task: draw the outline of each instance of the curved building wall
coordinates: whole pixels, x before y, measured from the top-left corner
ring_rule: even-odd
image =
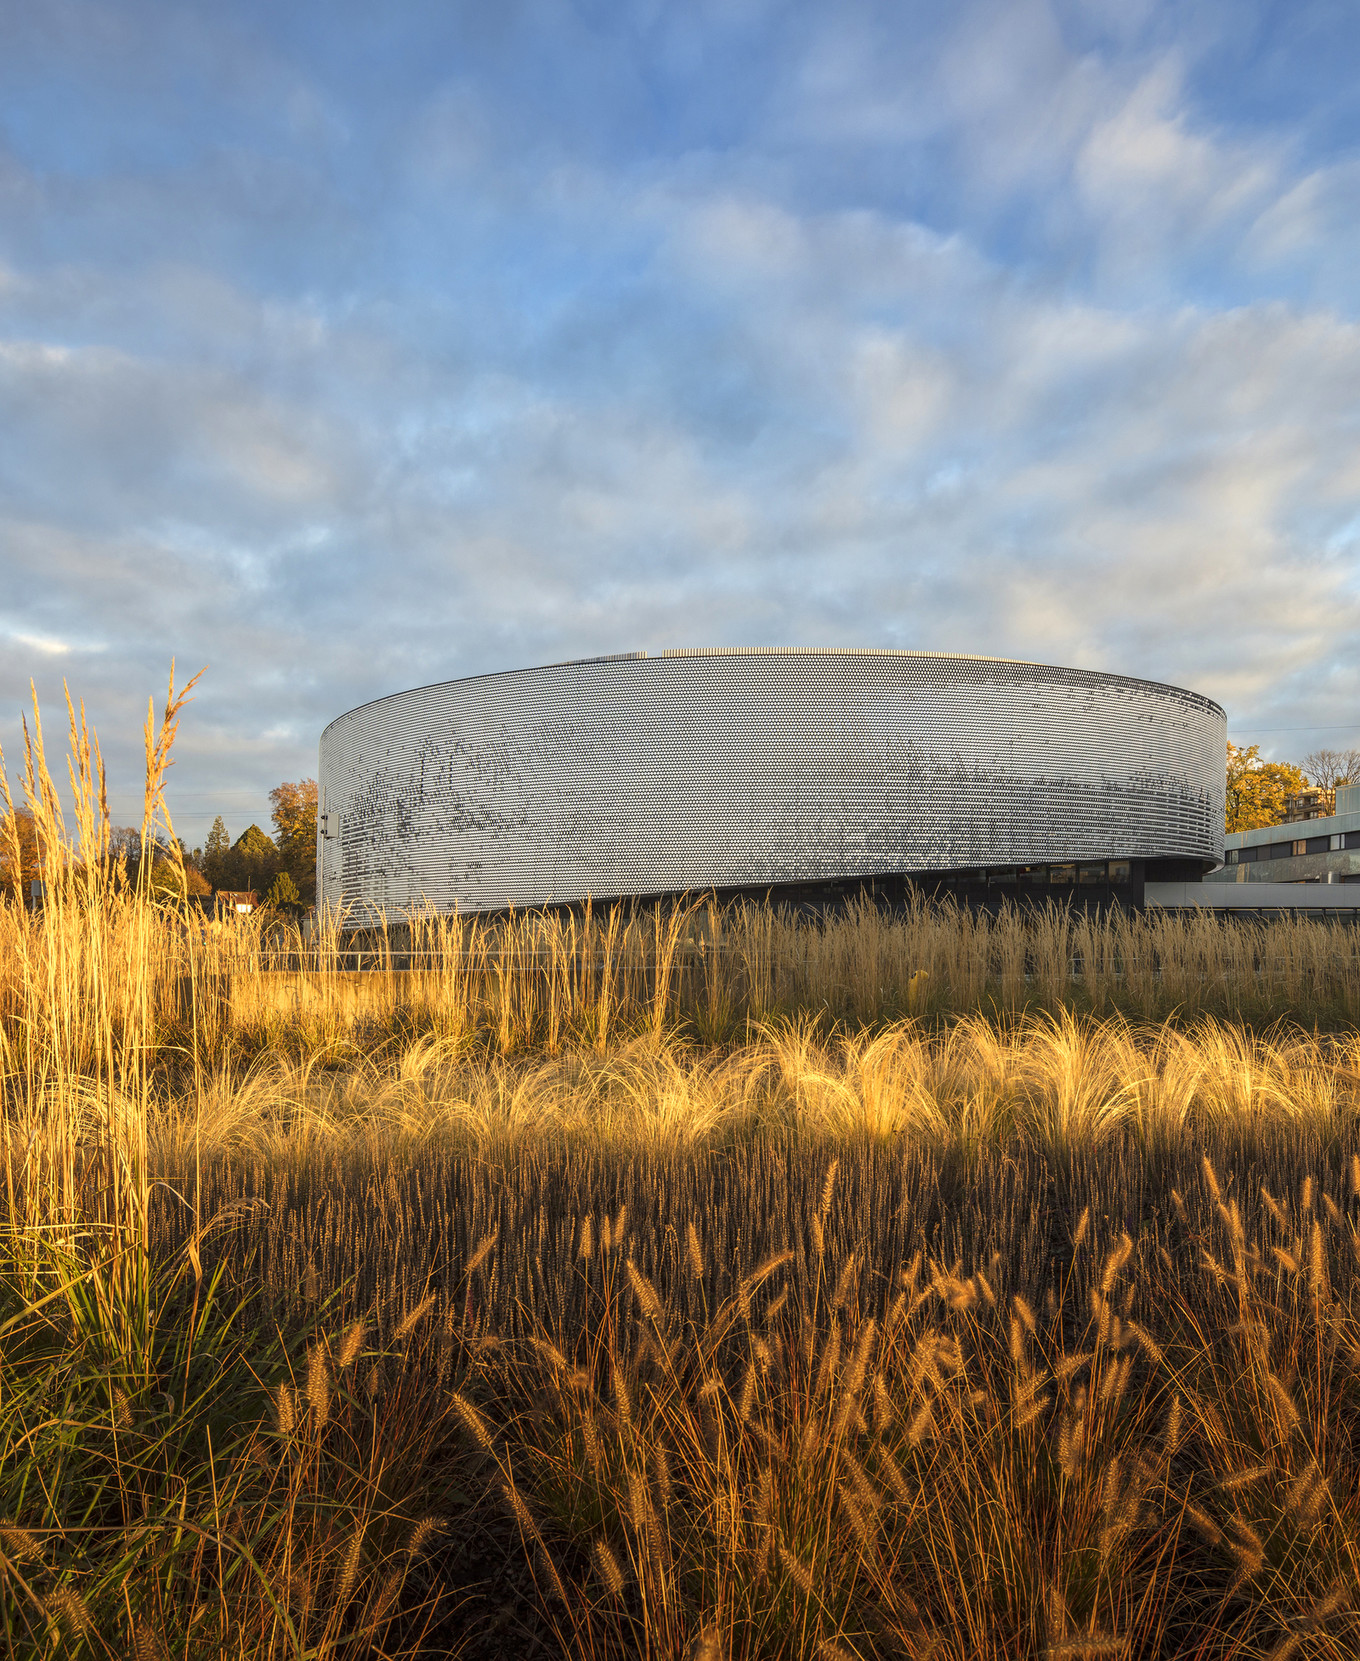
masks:
[[[590,660],[475,677],[396,694],[354,710],[328,725],[321,740],[321,900],[363,916],[421,906],[476,911],[603,898],[1086,859],[1186,857],[1212,863],[1223,859],[1226,725],[1222,709],[1196,693],[1125,677],[1006,661],[900,652],[818,651],[709,651]]]

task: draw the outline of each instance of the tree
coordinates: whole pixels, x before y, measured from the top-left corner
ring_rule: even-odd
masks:
[[[219,813],[214,820],[203,849],[202,869],[205,876],[214,887],[228,886],[222,879],[224,864],[230,848],[229,835],[223,818]]]
[[[1333,790],[1337,785],[1352,782],[1360,782],[1360,749],[1354,748],[1342,751],[1323,748],[1310,753],[1304,760],[1304,770],[1314,785],[1326,790]]]
[[[275,878],[266,897],[265,904],[272,909],[286,912],[298,909],[300,900],[299,890],[287,870],[281,870]]]
[[[1261,761],[1257,744],[1243,749],[1229,742],[1227,760],[1226,830],[1231,833],[1280,824],[1284,818],[1286,797],[1308,787],[1308,781],[1302,770],[1293,764]]]
[[[298,889],[300,903],[314,904],[316,887],[316,852],[318,789],[316,780],[309,778],[300,781],[282,783],[271,792],[272,815],[281,862]]]
[[[252,824],[231,846],[221,861],[219,879],[214,883],[217,889],[263,892],[279,870],[279,853],[273,841],[256,825]]]

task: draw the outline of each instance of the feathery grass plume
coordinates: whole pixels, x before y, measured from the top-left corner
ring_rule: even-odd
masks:
[[[1052,1368],[1052,1376],[1055,1382],[1066,1383],[1070,1378],[1093,1360],[1096,1352],[1088,1351],[1060,1357]]]
[[[406,1338],[417,1326],[437,1300],[435,1294],[429,1294],[408,1313],[395,1330],[393,1336],[396,1342]]]
[[[1360,1153],[1352,1153],[1349,1164],[1349,1177],[1352,1197],[1360,1198]]]
[[[330,1409],[330,1378],[325,1355],[319,1346],[311,1350],[308,1357],[306,1388],[306,1398],[318,1426],[324,1426],[328,1421]]]
[[[1122,1232],[1118,1242],[1108,1255],[1103,1269],[1100,1290],[1107,1297],[1112,1290],[1115,1279],[1127,1263],[1133,1252],[1133,1243],[1127,1232]]]
[[[789,1550],[781,1544],[778,1549],[779,1558],[789,1576],[805,1599],[811,1600],[814,1595],[814,1582],[811,1570]]]
[[[1310,1232],[1309,1273],[1310,1291],[1315,1300],[1327,1300],[1331,1294],[1325,1242],[1320,1222],[1315,1218]]]
[[[624,1574],[617,1558],[608,1543],[602,1539],[598,1539],[592,1544],[591,1553],[599,1579],[608,1593],[616,1598],[622,1595],[625,1583]]]
[[[1049,1642],[1044,1653],[1046,1658],[1061,1658],[1065,1661],[1096,1661],[1109,1656],[1126,1657],[1130,1652],[1130,1641],[1126,1638],[1092,1632]]]
[[[989,1306],[993,1308],[997,1307],[997,1298],[995,1292],[983,1271],[978,1269],[973,1278]]]
[[[577,1255],[580,1260],[588,1260],[593,1254],[593,1214],[587,1214],[581,1227],[580,1240]]]
[[[698,1234],[692,1219],[687,1225],[686,1234],[686,1256],[691,1275],[696,1280],[703,1280],[705,1273],[704,1256]]]
[[[637,1537],[656,1547],[660,1545],[660,1534],[645,1474],[642,1470],[629,1466],[627,1473],[630,1517]]]
[[[159,1634],[145,1615],[139,1615],[134,1622],[133,1631],[133,1661],[166,1661],[166,1650]]]
[[[643,1316],[653,1321],[659,1321],[662,1314],[662,1306],[661,1301],[651,1281],[636,1268],[633,1260],[630,1256],[626,1262],[626,1271]]]
[[[609,1216],[606,1212],[601,1219],[599,1234],[599,1252],[602,1257],[608,1257],[613,1251],[613,1239],[612,1224]]]
[[[1222,1197],[1220,1185],[1212,1161],[1207,1153],[1202,1156],[1202,1170],[1214,1202],[1221,1202]]]
[[[405,1550],[408,1559],[413,1560],[419,1557],[435,1535],[445,1530],[447,1526],[445,1519],[437,1515],[427,1515],[416,1522],[408,1539]]]
[[[41,1557],[42,1548],[36,1537],[28,1530],[19,1525],[6,1521],[0,1523],[0,1545],[13,1561],[22,1562]]]
[[[395,1603],[405,1577],[401,1571],[393,1570],[386,1575],[381,1584],[378,1595],[373,1607],[372,1624],[374,1628],[380,1629],[389,1616]]]
[[[833,1321],[826,1339],[814,1387],[815,1395],[820,1398],[829,1388],[839,1366],[841,1347],[841,1329],[838,1321]]]
[[[1082,1416],[1064,1412],[1060,1417],[1058,1443],[1058,1464],[1063,1475],[1071,1481],[1079,1474],[1082,1464],[1085,1436],[1085,1422]]]
[[[1180,1443],[1183,1431],[1183,1411],[1181,1396],[1177,1393],[1173,1398],[1168,1414],[1163,1440],[1166,1453],[1168,1457],[1175,1453]]]
[[[1215,1545],[1220,1545],[1223,1541],[1223,1532],[1209,1515],[1187,1498],[1184,1504],[1184,1512],[1201,1535]]]
[[[49,1618],[68,1639],[75,1637],[89,1637],[95,1632],[95,1624],[88,1605],[82,1595],[71,1585],[64,1583],[57,1586],[45,1599],[45,1607]]]
[[[1026,1338],[1026,1330],[1023,1324],[1012,1315],[1009,1325],[1009,1344],[1011,1359],[1017,1367],[1024,1365]]]
[[[1238,1575],[1235,1587],[1259,1574],[1265,1563],[1265,1548],[1259,1534],[1245,1518],[1237,1513],[1227,1519],[1225,1544],[1238,1566]]]
[[[570,1601],[557,1568],[548,1552],[540,1530],[514,1484],[511,1480],[500,1485],[500,1491],[517,1521],[523,1536],[534,1543],[534,1559],[547,1582],[549,1592],[561,1605],[569,1607]]]
[[[767,1327],[771,1325],[788,1302],[789,1298],[788,1288],[784,1287],[771,1301],[764,1312],[764,1321]]]
[[[482,1415],[464,1396],[457,1392],[451,1392],[449,1399],[451,1404],[466,1428],[479,1445],[487,1452],[493,1452],[493,1441],[491,1433]]]
[[[613,1225],[613,1249],[618,1250],[622,1249],[624,1242],[628,1217],[628,1204],[625,1200],[620,1206]]]
[[[1342,1212],[1329,1193],[1323,1190],[1321,1198],[1329,1220],[1333,1225],[1340,1226],[1344,1220]]]
[[[280,1385],[275,1392],[274,1403],[276,1429],[281,1436],[289,1436],[296,1426],[296,1401],[293,1389],[287,1385]]]
[[[336,1360],[337,1369],[343,1372],[353,1365],[360,1355],[367,1328],[366,1322],[362,1319],[353,1323],[348,1330]]]
[[[594,1416],[588,1413],[582,1419],[580,1427],[584,1452],[592,1469],[598,1471],[603,1463],[603,1452]]]
[[[1281,1228],[1287,1228],[1288,1224],[1285,1214],[1278,1203],[1263,1183],[1260,1187],[1261,1197],[1270,1215]]]
[[[669,1509],[672,1503],[673,1488],[669,1456],[663,1443],[659,1440],[653,1444],[651,1451],[651,1459],[654,1481],[663,1511]]]
[[[1103,1374],[1098,1395],[1098,1400],[1102,1406],[1111,1405],[1117,1406],[1123,1399],[1132,1369],[1132,1356],[1127,1354],[1119,1357]]]
[[[126,1393],[119,1387],[115,1386],[113,1390],[113,1419],[116,1429],[127,1431],[133,1428],[133,1416],[129,1399]]]
[[[1220,1490],[1231,1493],[1252,1485],[1270,1476],[1270,1468],[1261,1464],[1229,1473],[1219,1481]]]
[[[815,1458],[822,1446],[822,1438],[820,1428],[814,1417],[809,1417],[805,1424],[799,1443],[799,1461],[805,1465]]]
[[[1282,1266],[1291,1273],[1297,1274],[1301,1268],[1301,1264],[1298,1258],[1291,1253],[1278,1246],[1274,1246],[1272,1250],[1275,1257]]]
[[[632,1425],[632,1406],[626,1376],[615,1359],[611,1356],[611,1379],[617,1414],[621,1425],[626,1430],[630,1430]]]
[[[1329,1495],[1328,1486],[1316,1464],[1310,1461],[1300,1472],[1288,1490],[1286,1503],[1296,1525],[1301,1530],[1310,1529],[1315,1525]]]
[[[880,1431],[896,1421],[897,1414],[890,1397],[882,1372],[875,1372],[872,1383],[876,1424]]]
[[[819,1642],[817,1648],[817,1655],[820,1661],[856,1661],[856,1657],[829,1637],[824,1637]]]
[[[867,1370],[877,1337],[877,1322],[871,1317],[861,1331],[843,1381],[843,1387],[851,1398],[857,1398],[862,1391]]]
[[[1088,1231],[1090,1220],[1090,1205],[1084,1207],[1073,1235],[1072,1244],[1074,1249],[1080,1248],[1085,1240]]]
[[[1312,1174],[1307,1174],[1302,1178],[1300,1192],[1300,1210],[1302,1214],[1306,1215],[1312,1210],[1314,1181]]]
[[[1291,1432],[1300,1426],[1300,1416],[1291,1394],[1285,1385],[1274,1373],[1267,1370],[1265,1374],[1266,1383],[1280,1415]]]
[[[348,1605],[357,1581],[364,1535],[364,1526],[361,1521],[354,1531],[345,1552],[335,1591],[336,1608],[342,1610]]]
[[[874,1519],[863,1505],[859,1496],[849,1484],[844,1482],[838,1485],[837,1493],[852,1529],[865,1550],[872,1548],[875,1537]]]
[[[1170,1195],[1179,1217],[1183,1221],[1188,1221],[1188,1211],[1182,1196],[1177,1188],[1173,1186],[1170,1190]]]
[[[927,1437],[932,1434],[934,1426],[934,1404],[927,1400],[920,1408],[909,1425],[906,1432],[908,1445],[914,1449]]]
[[[749,1363],[744,1371],[737,1407],[738,1417],[743,1425],[748,1423],[755,1397],[757,1369],[753,1363]]]
[[[470,1278],[488,1257],[496,1244],[497,1235],[493,1232],[485,1236],[478,1244],[467,1264],[464,1273],[466,1278]]]

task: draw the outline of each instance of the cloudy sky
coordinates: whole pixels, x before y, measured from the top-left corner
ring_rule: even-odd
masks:
[[[1233,734],[1279,756],[1360,743],[1360,15],[1352,0],[689,0],[274,4],[0,0],[0,740],[12,765],[30,676],[54,725],[63,677],[86,700],[109,755],[115,819],[135,817],[140,719],[170,667],[209,670],[184,722],[171,806],[191,843],[221,810],[233,835],[266,815],[269,786],[311,773],[325,721],[363,700],[428,681],[600,652],[700,645],[867,645],[984,653],[1111,669],[1192,686],[1228,707]]]

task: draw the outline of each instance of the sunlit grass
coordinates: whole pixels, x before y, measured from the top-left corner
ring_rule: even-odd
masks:
[[[1360,1051],[1354,935],[1333,925],[917,911],[815,920],[703,905],[478,924],[431,917],[366,945],[379,970],[356,976],[334,928],[307,944],[256,920],[216,928],[130,891],[103,864],[98,749],[72,712],[76,828],[62,825],[39,742],[25,770],[49,881],[42,915],[0,907],[0,1048],[6,1195],[0,1283],[0,1625],[9,1655],[308,1657],[544,1653],[586,1657],[1353,1656],[1359,1649],[1360,1462],[1350,1428],[1360,1411]],[[162,789],[179,703],[148,730],[148,821],[163,822]]]

